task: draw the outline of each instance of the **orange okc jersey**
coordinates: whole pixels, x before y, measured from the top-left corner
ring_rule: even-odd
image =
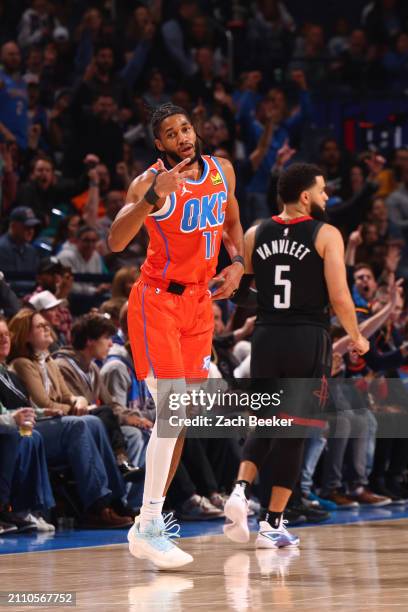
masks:
[[[145,224],[150,238],[146,260],[142,267],[143,274],[152,279],[156,278],[188,284],[198,284],[207,283],[215,273],[222,236],[222,231],[227,201],[228,188],[225,176],[220,163],[216,158],[209,156],[202,156],[204,168],[201,178],[197,180],[186,179],[178,191],[169,195],[162,208],[146,217]],[[150,169],[151,172],[158,173],[154,164]]]

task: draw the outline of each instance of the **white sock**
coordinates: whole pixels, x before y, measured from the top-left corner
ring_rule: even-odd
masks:
[[[186,388],[184,379],[179,379],[170,381],[147,378],[146,383],[152,396],[155,400],[156,407],[156,420],[146,450],[145,473],[145,478],[143,498],[143,504],[140,513],[140,530],[142,531],[146,529],[148,523],[152,520],[160,517],[165,499],[163,492],[165,488],[169,473],[175,445],[177,440],[176,434],[170,438],[159,438],[157,433],[159,416],[157,412],[168,409],[168,405],[166,406],[164,389],[166,389],[167,381],[172,390],[176,384],[177,391],[183,392]]]
[[[160,518],[162,512],[165,496],[158,499],[148,498],[143,495],[143,504],[140,513],[140,531],[144,532],[149,522],[155,519]]]

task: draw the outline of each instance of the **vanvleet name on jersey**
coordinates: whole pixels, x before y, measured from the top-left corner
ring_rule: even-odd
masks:
[[[292,256],[301,261],[305,256],[312,251],[302,243],[300,243],[287,239],[279,239],[275,240],[271,240],[269,244],[265,242],[256,249],[256,253],[264,260],[276,254],[284,254]]]

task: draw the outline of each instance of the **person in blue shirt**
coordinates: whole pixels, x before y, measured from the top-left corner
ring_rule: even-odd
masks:
[[[15,137],[19,146],[24,149],[27,147],[28,113],[27,92],[27,85],[20,74],[21,58],[20,50],[15,42],[11,41],[5,43],[1,48],[0,56],[2,67],[0,70],[0,120]]]
[[[0,267],[2,272],[23,272],[28,275],[37,273],[39,263],[39,255],[35,248],[31,243],[34,237],[35,229],[41,222],[35,216],[33,211],[27,207],[18,207],[13,209],[10,215],[10,222],[8,232],[4,234],[0,237]]]

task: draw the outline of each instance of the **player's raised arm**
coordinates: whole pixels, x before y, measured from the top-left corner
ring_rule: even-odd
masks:
[[[357,351],[361,354],[367,353],[369,347],[369,342],[362,335],[359,328],[354,305],[347,282],[344,260],[344,246],[343,239],[339,231],[334,227],[326,224],[319,231],[316,241],[316,247],[318,251],[324,259],[324,273],[330,301],[336,315],[353,342]]]
[[[229,298],[237,289],[244,271],[244,237],[239,215],[239,208],[235,193],[235,173],[231,164],[228,160],[221,158],[217,158],[224,172],[228,186],[227,205],[225,211],[225,217],[223,229],[223,241],[233,264],[223,269],[213,280],[223,283],[213,294],[213,299],[222,299]]]
[[[194,177],[194,171],[183,171],[184,166],[190,164],[190,159],[186,158],[169,171],[165,169],[163,163],[159,159],[159,172],[155,174],[148,170],[134,180],[130,186],[126,198],[126,205],[120,210],[111,227],[108,239],[109,248],[114,252],[121,252],[137,234],[142,226],[148,214],[162,207],[167,196],[178,189],[184,179]]]

